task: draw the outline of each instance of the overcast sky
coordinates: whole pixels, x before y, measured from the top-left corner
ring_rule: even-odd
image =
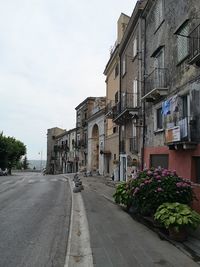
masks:
[[[7,136],[13,136],[23,142],[27,147],[27,153],[28,159],[41,159],[39,152],[43,151],[43,159],[46,159],[46,137],[47,129],[56,126],[65,129],[75,128],[75,107],[88,96],[105,96],[105,78],[103,74],[104,68],[109,58],[109,51],[117,37],[116,23],[121,12],[131,16],[136,1],[132,0],[75,0],[0,0],[0,130]]]

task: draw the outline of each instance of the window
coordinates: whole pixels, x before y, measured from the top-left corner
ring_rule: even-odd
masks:
[[[188,56],[189,52],[189,44],[188,42],[189,26],[187,21],[183,26],[182,25],[176,33],[177,35],[177,58],[178,62],[180,62]]]
[[[154,54],[154,68],[155,66],[154,78],[153,83],[154,81],[154,87],[161,88],[166,87],[166,73],[165,69],[164,54],[164,48],[160,46]]]
[[[182,117],[184,118],[188,117],[188,95],[184,95],[183,97],[182,95]]]
[[[133,42],[133,59],[137,54],[137,38],[135,38]]]
[[[163,47],[159,47],[153,55],[154,59],[154,67],[156,68],[160,68],[158,69],[164,68],[164,49]]]
[[[160,167],[168,169],[168,166],[169,158],[168,154],[151,154],[150,157],[150,163],[151,167],[158,168],[156,167]]]
[[[113,128],[113,133],[116,133],[117,131],[117,127],[115,125]]]
[[[162,107],[161,107],[157,109],[156,110],[156,115],[155,113],[156,117],[156,122],[155,127],[156,125],[155,130],[159,130],[163,129],[163,120]]]
[[[155,30],[157,30],[160,25],[163,21],[164,17],[164,10],[163,6],[164,8],[163,4],[164,0],[157,0],[157,1],[154,8],[154,16],[155,26]]]
[[[138,81],[137,80],[133,80],[133,106],[134,108],[138,106]]]
[[[122,65],[122,75],[125,75],[126,71],[126,60],[125,56],[123,56]]]
[[[136,127],[133,123],[133,137],[136,137],[137,136],[137,132]]]
[[[117,65],[115,67],[115,78],[118,76],[119,72],[119,66],[117,62]]]
[[[118,90],[115,94],[115,103],[118,103]]]

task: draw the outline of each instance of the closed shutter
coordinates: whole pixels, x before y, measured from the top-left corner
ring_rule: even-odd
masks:
[[[188,54],[189,53],[189,49],[188,38],[187,38],[189,31],[189,27],[187,23],[178,33],[177,40],[177,54],[178,62],[179,62],[185,58]]]

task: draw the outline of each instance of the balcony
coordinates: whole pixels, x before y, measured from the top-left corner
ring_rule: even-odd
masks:
[[[168,69],[164,68],[155,68],[152,73],[151,72],[145,80],[145,90],[144,95],[141,99],[146,101],[147,102],[153,102],[159,99],[163,96],[166,96],[168,93],[168,86],[169,82],[168,73]]]
[[[110,100],[106,106],[105,111],[105,117],[108,118],[113,119],[114,113],[113,115],[114,109],[116,104],[114,100]]]
[[[81,139],[77,141],[77,148],[80,149],[87,148],[87,142],[83,139]]]
[[[200,66],[200,24],[190,33],[189,38],[189,42],[190,54],[189,63],[191,64],[195,63]]]
[[[125,93],[125,92],[121,94],[121,98],[117,108],[116,110],[116,114],[113,120],[116,124],[125,124],[127,120],[129,120],[133,118],[133,117],[138,118],[138,112],[140,107],[139,105],[139,101],[138,94],[129,93]]]
[[[186,150],[191,149],[195,149],[197,145],[197,131],[196,126],[197,128],[197,122],[195,118],[193,117],[185,117],[180,119],[179,120],[177,124],[177,125],[172,128],[166,129],[165,132],[165,142],[167,146],[168,146],[170,150],[177,150],[182,149]]]
[[[138,142],[138,138],[136,137],[132,137],[134,138],[130,138],[129,141],[129,151],[133,153],[139,152],[138,151],[139,147]]]

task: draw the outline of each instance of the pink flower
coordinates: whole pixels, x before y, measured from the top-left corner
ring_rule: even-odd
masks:
[[[157,192],[160,192],[165,191],[160,187],[158,187],[157,190]]]
[[[162,176],[158,175],[157,174],[156,179],[160,180],[158,179],[161,179],[161,177]]]
[[[139,189],[140,188],[136,187],[133,193],[134,196],[139,190]]]

